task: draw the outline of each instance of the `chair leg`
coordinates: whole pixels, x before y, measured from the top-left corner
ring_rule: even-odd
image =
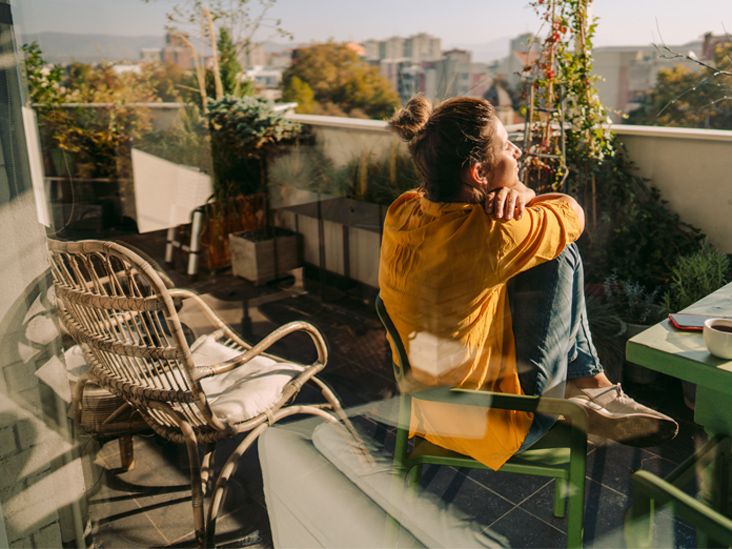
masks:
[[[191,481],[193,519],[195,532],[195,536],[198,547],[204,547],[205,542],[204,499],[203,489],[201,479],[201,467],[196,436],[191,426],[186,421],[179,424],[184,437],[188,455]]]
[[[650,547],[653,537],[653,506],[651,501],[647,494],[643,494],[636,488],[634,492],[633,502],[626,515],[624,530],[624,536],[627,547],[636,547],[641,548]],[[699,544],[699,539],[697,536],[697,547],[704,547]]]
[[[204,495],[208,494],[208,484],[214,472],[214,463],[215,443],[209,443],[206,447],[206,452],[204,455],[201,466],[201,482]]]
[[[585,479],[587,444],[586,435],[580,431],[575,430],[572,437],[569,471],[567,482],[568,493],[567,498],[567,547],[582,547],[583,539],[584,506],[585,486]]]
[[[418,485],[421,477],[422,469],[422,464],[418,464],[411,467],[408,471],[406,475],[406,481],[409,486],[414,486]]]
[[[557,478],[555,481],[553,515],[557,518],[564,518],[566,509],[567,480]]]
[[[339,400],[331,389],[321,380],[316,377],[309,379],[319,387],[323,396],[330,406],[337,417],[338,417],[354,440],[358,444],[364,449],[364,453],[368,454],[365,444],[345,412]]]
[[[214,547],[216,523],[221,505],[224,501],[230,477],[234,475],[240,458],[246,451],[269,426],[286,417],[297,414],[309,414],[318,416],[335,423],[338,421],[327,412],[314,406],[298,405],[281,409],[274,413],[268,423],[263,423],[251,430],[235,449],[226,461],[220,472],[215,484],[210,503],[206,523],[206,547]]]
[[[232,453],[226,461],[216,481],[209,506],[208,514],[206,524],[206,541],[207,547],[214,547],[214,543],[216,523],[221,505],[225,498],[228,487],[228,482],[231,476],[235,474],[239,459],[251,445],[270,425],[265,422],[249,432],[247,435]]]
[[[134,453],[134,443],[131,435],[124,435],[119,437],[118,442],[122,470],[127,471],[133,470],[135,466]]]

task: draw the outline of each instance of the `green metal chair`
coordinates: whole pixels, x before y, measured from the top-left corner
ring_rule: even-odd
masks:
[[[631,478],[633,502],[626,516],[625,529],[625,536],[628,547],[652,547],[654,543],[654,516],[657,510],[669,504],[674,515],[697,529],[697,547],[732,547],[732,519],[729,515],[729,461],[731,438],[718,435],[688,458],[664,479],[648,471],[637,471]],[[698,472],[702,472],[709,489],[712,506],[684,492],[681,488],[691,483],[696,477]]]
[[[401,392],[394,455],[394,464],[404,471],[405,475],[410,482],[416,483],[421,473],[421,466],[426,464],[481,469],[489,468],[472,458],[437,446],[419,437],[410,445],[408,438],[412,398],[470,406],[490,407],[500,409],[535,412],[562,417],[548,433],[530,449],[512,457],[499,471],[549,477],[556,479],[553,512],[556,517],[563,518],[567,511],[567,547],[582,547],[583,532],[585,479],[587,444],[587,415],[582,407],[568,400],[461,389],[435,387],[417,390],[408,394]],[[394,374],[401,388],[411,367],[403,344],[381,298],[377,295],[376,302],[377,314],[394,344],[397,354],[392,363]]]

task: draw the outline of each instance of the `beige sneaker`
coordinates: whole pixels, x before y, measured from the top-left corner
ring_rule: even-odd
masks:
[[[670,417],[638,403],[622,391],[620,384],[601,388],[581,389],[568,382],[566,392],[566,398],[584,406],[587,410],[589,422],[589,434],[597,435],[633,446],[653,446],[673,438],[677,435],[679,427],[677,422]]]

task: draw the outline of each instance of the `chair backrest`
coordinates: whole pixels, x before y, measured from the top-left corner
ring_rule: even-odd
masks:
[[[396,356],[392,356],[392,365],[395,378],[400,385],[405,381],[410,372],[411,368],[406,350],[397,330],[387,311],[383,301],[378,293],[375,302],[375,306],[377,314],[389,337],[396,351]]]
[[[195,429],[209,424],[223,429],[223,424],[212,414],[199,383],[192,375],[195,367],[174,303],[165,284],[155,269],[138,254],[117,243],[91,240],[76,242],[48,241],[50,260],[60,318],[64,326],[81,347],[95,381],[126,400],[141,412],[151,426],[165,435],[167,430],[177,430],[181,418]]]
[[[395,443],[394,458],[395,466],[404,467],[407,461],[409,428],[411,419],[411,397],[404,390],[411,368],[405,347],[397,330],[387,311],[384,303],[379,294],[377,294],[375,302],[376,311],[396,351],[396,357],[392,352],[392,366],[397,385],[400,390],[400,401]]]

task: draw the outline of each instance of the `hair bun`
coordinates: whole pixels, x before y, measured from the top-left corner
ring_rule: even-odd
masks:
[[[429,119],[432,112],[432,103],[422,95],[418,95],[411,98],[405,106],[396,112],[394,116],[388,122],[391,127],[398,133],[400,137],[406,141],[412,140],[419,132],[423,130]]]

